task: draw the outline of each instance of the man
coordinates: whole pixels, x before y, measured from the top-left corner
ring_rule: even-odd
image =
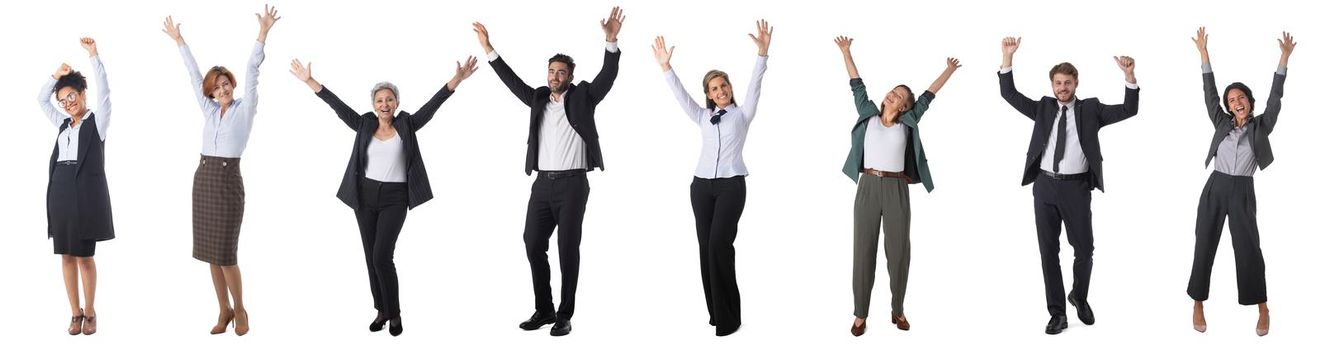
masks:
[[[1080,100],[1075,97],[1079,74],[1072,64],[1064,61],[1050,70],[1050,77],[1055,98],[1042,97],[1040,101],[1030,99],[1016,90],[1012,72],[1012,59],[1021,42],[1019,38],[1007,37],[1002,40],[1003,59],[999,77],[1002,97],[1018,111],[1036,122],[1028,152],[1022,185],[1036,182],[1033,187],[1036,227],[1050,319],[1045,330],[1046,334],[1058,334],[1068,327],[1064,304],[1066,300],[1059,263],[1059,239],[1062,220],[1070,246],[1074,249],[1073,286],[1067,297],[1068,302],[1076,307],[1078,318],[1086,325],[1094,324],[1094,315],[1087,301],[1092,264],[1093,240],[1091,210],[1091,189],[1103,190],[1102,158],[1098,137],[1098,129],[1137,115],[1139,91],[1134,74],[1134,60],[1127,56],[1113,58],[1124,74],[1127,81],[1123,105],[1104,105],[1095,98]]]
[[[482,23],[474,23],[474,30],[495,72],[516,97],[531,108],[530,127],[525,172],[530,175],[534,169],[539,173],[531,189],[523,238],[532,273],[536,308],[534,314],[518,326],[525,330],[535,330],[544,325],[553,323],[550,334],[554,336],[568,335],[572,328],[569,319],[573,316],[579,267],[579,248],[583,218],[590,189],[585,172],[599,168],[604,170],[594,117],[595,108],[610,90],[617,75],[620,53],[617,43],[617,35],[624,19],[621,8],[615,7],[608,18],[601,21],[600,25],[606,36],[606,51],[602,69],[594,80],[571,84],[575,66],[571,57],[559,53],[548,60],[547,85],[535,89],[524,83],[495,51],[489,40],[489,35]],[[548,257],[549,239],[557,225],[559,229],[558,243],[561,273],[561,306],[556,312],[552,301]]]

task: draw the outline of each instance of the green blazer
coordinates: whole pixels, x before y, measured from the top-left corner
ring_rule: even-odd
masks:
[[[926,91],[916,99],[914,106],[900,116],[899,121],[908,127],[908,130],[904,173],[913,181],[909,183],[921,182],[927,191],[931,192],[934,188],[923,147],[921,142],[918,124],[935,95],[931,91]],[[860,77],[849,81],[853,92],[854,100],[859,116],[851,131],[852,137],[850,150],[842,170],[844,174],[857,183],[859,174],[863,171],[862,163],[867,119],[880,114],[880,110],[875,102],[869,99],[865,86]]]

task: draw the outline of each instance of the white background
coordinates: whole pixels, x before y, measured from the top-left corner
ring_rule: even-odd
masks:
[[[592,79],[600,67],[603,36],[597,23],[616,3],[601,1],[355,2],[275,2],[283,16],[269,36],[260,84],[261,106],[242,166],[248,197],[240,253],[252,332],[245,337],[207,335],[218,313],[206,265],[191,258],[190,184],[200,149],[200,115],[174,42],[160,31],[163,17],[173,14],[201,66],[225,65],[242,78],[261,1],[127,3],[73,0],[25,2],[0,14],[0,47],[5,47],[0,102],[7,110],[0,226],[0,333],[7,348],[203,348],[310,346],[424,348],[777,348],[980,347],[995,343],[1020,348],[1188,347],[1193,348],[1297,348],[1315,341],[1316,233],[1316,143],[1314,110],[1303,105],[1319,93],[1314,67],[1321,34],[1301,3],[1262,1],[1217,4],[1152,1],[969,3],[822,1],[761,4],[727,1],[624,2],[621,73],[596,113],[607,171],[590,173],[592,192],[583,231],[581,276],[574,334],[559,339],[515,327],[533,311],[533,300],[521,234],[531,178],[523,172],[528,109],[511,96],[485,62],[469,23],[477,19],[489,26],[494,46],[531,86],[543,85],[544,60],[559,51],[577,58],[577,80]],[[1025,37],[1015,63],[1019,87],[1029,96],[1049,95],[1046,71],[1066,59],[1081,69],[1079,94],[1115,104],[1122,101],[1123,78],[1111,55],[1134,56],[1142,95],[1140,115],[1103,131],[1107,193],[1094,193],[1095,263],[1090,300],[1100,321],[1084,327],[1069,307],[1071,327],[1059,337],[1041,334],[1047,320],[1029,188],[1018,186],[1032,124],[999,98],[995,72],[1000,62],[999,40],[1006,35]],[[930,194],[913,185],[912,271],[906,307],[913,331],[899,332],[878,318],[863,338],[850,337],[853,183],[840,173],[855,115],[840,54],[830,39],[839,34],[855,36],[854,54],[874,97],[902,82],[921,92],[953,55],[965,63],[934,102],[922,125],[937,191]],[[1255,337],[1256,307],[1238,306],[1229,233],[1223,237],[1207,308],[1208,334],[1191,331],[1186,283],[1191,265],[1196,202],[1209,171],[1202,164],[1213,129],[1204,113],[1197,52],[1189,38],[1200,24],[1209,26],[1211,56],[1221,86],[1240,80],[1254,88],[1261,112],[1277,60],[1279,32],[1290,29],[1301,42],[1289,73],[1281,121],[1272,138],[1277,162],[1257,175],[1259,218],[1273,320],[1270,336]],[[291,58],[314,62],[314,75],[359,111],[369,111],[368,89],[386,79],[401,87],[401,109],[412,112],[452,76],[454,62],[471,54],[482,58],[481,70],[462,85],[420,136],[436,198],[410,213],[396,252],[406,333],[398,339],[364,330],[374,314],[353,213],[334,197],[354,138],[325,105],[286,71]],[[763,16],[776,28],[759,114],[746,147],[749,194],[737,244],[744,326],[735,335],[717,339],[704,311],[688,189],[699,148],[699,133],[677,107],[648,48],[658,33],[678,47],[672,63],[690,91],[698,91],[701,74],[715,67],[729,72],[741,101],[757,48],[746,36]],[[46,169],[55,130],[33,102],[34,92],[61,61],[85,72],[90,66],[76,39],[85,34],[97,38],[113,92],[114,112],[107,143],[107,167],[118,238],[98,246],[100,333],[90,338],[63,335],[69,315],[58,264],[45,233]],[[872,313],[887,314],[887,276],[880,268]],[[1071,249],[1065,244],[1061,252],[1067,282]]]

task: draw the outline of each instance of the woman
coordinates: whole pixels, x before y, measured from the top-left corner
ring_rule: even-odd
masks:
[[[1256,101],[1245,84],[1236,82],[1226,87],[1222,109],[1211,67],[1207,45],[1207,36],[1204,27],[1198,30],[1194,41],[1201,57],[1204,94],[1207,111],[1215,129],[1206,162],[1207,166],[1215,158],[1215,171],[1210,175],[1199,200],[1195,229],[1195,245],[1193,265],[1187,293],[1194,300],[1193,325],[1196,331],[1205,332],[1207,327],[1202,304],[1208,297],[1212,265],[1226,217],[1228,217],[1237,270],[1239,303],[1243,305],[1258,305],[1259,318],[1256,327],[1256,335],[1263,336],[1269,332],[1270,321],[1267,303],[1264,264],[1256,218],[1256,201],[1253,175],[1258,168],[1263,169],[1273,162],[1273,154],[1270,147],[1269,135],[1273,130],[1279,113],[1289,58],[1296,44],[1289,33],[1284,32],[1278,42],[1281,53],[1264,113],[1255,117],[1252,113]]]
[[[310,62],[305,66],[297,59],[291,61],[291,73],[310,87],[337,115],[347,126],[357,132],[351,156],[337,194],[338,198],[355,211],[364,249],[371,289],[377,314],[369,326],[370,332],[380,331],[388,320],[390,335],[399,336],[403,330],[400,315],[398,281],[393,260],[394,248],[408,211],[424,203],[433,197],[415,133],[429,122],[443,102],[449,98],[461,82],[471,76],[477,68],[476,58],[470,56],[464,64],[458,66],[452,79],[414,114],[399,112],[396,118],[399,96],[397,88],[389,82],[378,83],[371,91],[374,110],[360,115],[312,77]]]
[[[47,195],[48,235],[53,241],[55,254],[61,255],[63,278],[72,316],[68,330],[69,335],[91,335],[97,332],[97,314],[94,306],[97,278],[96,264],[93,258],[97,242],[114,239],[113,223],[105,171],[104,146],[111,113],[110,93],[103,64],[99,56],[96,43],[92,38],[80,38],[81,46],[88,52],[97,89],[98,104],[94,111],[86,106],[87,81],[81,73],[75,71],[67,64],[62,64],[40,89],[37,100],[44,113],[59,130],[49,167],[49,179]],[[85,305],[79,307],[79,286],[80,274]],[[53,93],[61,109],[56,109],[50,98]]]
[[[744,104],[739,106],[734,100],[728,74],[715,69],[706,73],[703,79],[706,101],[705,109],[698,105],[685,90],[670,64],[674,47],[667,47],[663,37],[657,37],[652,48],[670,87],[684,112],[698,125],[702,135],[702,150],[690,190],[690,198],[696,224],[702,281],[710,325],[716,326],[716,336],[725,336],[736,332],[741,325],[740,298],[735,276],[735,249],[733,245],[746,198],[745,177],[748,173],[743,161],[742,154],[748,128],[756,113],[773,30],[766,21],[757,21],[758,35],[748,34],[757,45],[758,54]]]
[[[858,184],[854,205],[854,254],[853,265],[854,321],[850,332],[857,337],[865,332],[876,266],[878,240],[883,227],[885,234],[884,245],[892,297],[891,322],[901,330],[910,330],[910,324],[904,313],[903,304],[907,285],[910,256],[910,225],[911,213],[908,185],[921,182],[929,193],[934,187],[919,132],[918,123],[937,93],[960,65],[957,59],[947,57],[945,69],[923,94],[915,99],[907,85],[898,85],[887,93],[879,109],[869,98],[851,55],[852,38],[840,36],[834,40],[842,53],[859,116],[853,125],[850,151],[843,168],[843,173]]]
[[[245,204],[245,194],[239,163],[252,129],[257,103],[257,81],[260,66],[264,59],[264,46],[268,32],[278,19],[276,10],[268,5],[263,14],[257,14],[259,32],[246,68],[247,85],[242,99],[234,99],[233,92],[237,82],[231,72],[222,66],[214,66],[203,76],[182,36],[179,24],[174,23],[171,16],[165,19],[163,31],[177,43],[190,79],[194,95],[202,111],[204,125],[202,132],[202,150],[193,185],[193,257],[210,264],[210,272],[220,310],[217,324],[210,330],[211,334],[224,333],[233,320],[235,335],[244,336],[249,330],[249,321],[243,300],[241,273],[237,261],[237,245]]]

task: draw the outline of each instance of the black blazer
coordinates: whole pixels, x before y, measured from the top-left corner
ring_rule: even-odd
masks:
[[[404,143],[407,174],[408,201],[410,210],[433,198],[426,170],[415,133],[428,123],[433,117],[442,103],[455,92],[444,86],[414,114],[399,111],[391,124]],[[367,148],[380,123],[374,111],[359,115],[323,85],[322,90],[316,94],[332,108],[340,119],[350,128],[357,132],[351,156],[336,196],[344,203],[355,210],[359,208],[359,181],[364,177],[367,163]]]
[[[602,68],[592,82],[582,81],[576,85],[571,84],[564,96],[566,100],[565,107],[567,118],[573,128],[586,143],[587,170],[598,168],[604,170],[603,161],[594,116],[595,108],[611,89],[618,74],[620,52],[611,53],[607,49]],[[531,109],[525,168],[525,173],[530,175],[533,170],[537,170],[538,160],[539,132],[545,106],[550,101],[550,88],[543,86],[535,89],[529,86],[500,57],[491,63],[494,70],[510,91]]]
[[[1139,90],[1125,88],[1125,97],[1122,105],[1108,105],[1100,103],[1097,98],[1079,99],[1075,104],[1076,127],[1081,147],[1088,163],[1092,187],[1104,191],[1103,180],[1102,157],[1098,134],[1100,128],[1122,121],[1136,115],[1138,111]],[[1059,112],[1059,103],[1055,97],[1043,96],[1040,101],[1032,100],[1016,90],[1012,72],[999,74],[1001,95],[1007,102],[1022,114],[1035,121],[1034,129],[1029,147],[1023,176],[1022,185],[1033,183],[1040,171],[1040,162],[1052,131],[1056,126],[1054,122]]]
[[[1268,135],[1273,131],[1280,110],[1283,86],[1286,76],[1279,74],[1274,74],[1272,85],[1264,113],[1258,116],[1249,117],[1245,125],[1245,133],[1253,150],[1258,168],[1264,169],[1273,162],[1273,154]],[[1213,73],[1208,72],[1203,74],[1205,98],[1209,116],[1216,129],[1211,142],[1209,151],[1204,166],[1208,166],[1216,154],[1219,145],[1235,125],[1233,116],[1224,111],[1221,107],[1221,102],[1217,92]]]
[[[82,121],[78,137],[79,141],[77,173],[76,178],[77,207],[79,220],[77,224],[82,239],[101,241],[115,238],[113,225],[111,205],[105,173],[104,142],[100,137],[94,112]],[[57,142],[51,156],[48,173],[52,179],[58,156],[59,150]],[[59,129],[59,133],[70,127],[71,119],[65,119]],[[53,237],[53,228],[50,224],[49,208],[48,210],[48,237]],[[54,184],[48,178],[48,202]],[[60,210],[66,210],[69,208],[56,208]],[[57,184],[63,186],[68,184]]]

